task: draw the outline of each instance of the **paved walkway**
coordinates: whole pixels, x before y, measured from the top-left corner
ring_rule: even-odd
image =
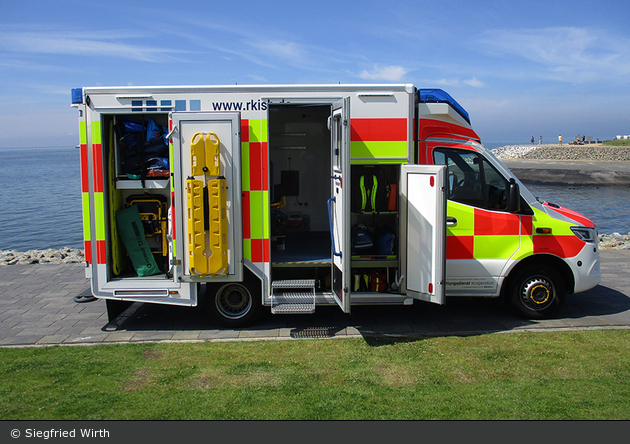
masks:
[[[90,289],[81,264],[0,266],[0,346],[12,346],[157,341],[234,340],[344,337],[357,337],[421,335],[439,336],[481,334],[492,332],[559,330],[582,328],[630,328],[630,250],[602,251],[602,283],[594,289],[568,297],[564,307],[555,319],[540,321],[523,320],[506,308],[498,306],[494,301],[468,298],[449,299],[443,307],[418,301],[414,306],[354,307],[352,315],[344,315],[337,307],[318,307],[315,315],[270,315],[267,310],[254,327],[246,330],[221,329],[209,319],[201,309],[144,304],[135,304],[109,324],[104,300],[76,303],[74,298]]]

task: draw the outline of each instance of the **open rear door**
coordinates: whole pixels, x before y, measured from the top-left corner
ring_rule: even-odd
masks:
[[[446,213],[445,166],[431,165],[403,165],[401,170],[400,197],[401,258],[404,277],[401,290],[412,297],[437,304],[443,304],[445,295],[445,275]]]
[[[350,280],[351,276],[350,231],[350,111],[350,98],[346,98],[333,104],[332,114],[329,120],[329,127],[331,131],[331,196],[328,201],[328,213],[330,226],[331,244],[331,284],[335,300],[345,313],[350,313]]]
[[[240,132],[240,115],[236,113],[175,112],[171,114],[173,129],[172,133],[173,149],[175,153],[173,165],[173,194],[176,210],[174,217],[176,223],[174,249],[175,263],[180,264],[181,268],[178,279],[185,281],[206,282],[221,280],[242,280],[242,240]]]

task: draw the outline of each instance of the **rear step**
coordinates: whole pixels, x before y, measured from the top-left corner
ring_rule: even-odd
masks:
[[[311,314],[315,312],[315,279],[302,279],[300,280],[280,280],[272,282],[271,307],[272,314]]]

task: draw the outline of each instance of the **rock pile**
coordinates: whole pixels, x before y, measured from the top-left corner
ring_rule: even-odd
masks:
[[[519,159],[526,158],[527,154],[539,148],[535,146],[504,146],[491,150],[496,157],[500,159]]]
[[[85,261],[84,253],[83,249],[67,247],[60,249],[34,250],[23,252],[19,252],[15,250],[0,251],[0,265],[14,265],[43,264],[58,264],[81,263]]]
[[[612,249],[617,250],[630,250],[630,232],[626,235],[622,235],[619,233],[614,233],[609,235],[607,234],[599,235],[599,250],[610,250]]]
[[[85,263],[84,251],[81,249],[68,247],[60,249],[32,250],[25,252],[19,252],[14,250],[0,251],[0,265],[24,265],[47,264],[60,264],[81,263]],[[599,250],[630,250],[630,233],[623,235],[619,233],[611,234],[599,234]]]
[[[541,160],[563,160],[567,161],[576,160],[605,161],[630,161],[630,147],[624,147],[606,146],[599,144],[591,145],[555,145],[529,146],[525,145],[519,146],[505,146],[491,150],[499,159],[518,159]]]

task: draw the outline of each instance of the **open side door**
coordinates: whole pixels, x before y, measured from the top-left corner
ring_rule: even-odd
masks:
[[[441,305],[445,302],[445,261],[446,239],[446,191],[445,187],[446,167],[441,165],[403,165],[401,170],[400,197],[400,249],[402,261],[401,265],[404,275],[401,290],[412,297]]]
[[[240,113],[175,112],[171,114],[173,129],[171,133],[173,144],[172,188],[175,210],[174,249],[173,254],[179,279],[184,281],[205,282],[220,280],[241,280],[243,272],[242,233],[241,163],[240,136]]]
[[[350,313],[351,250],[350,245],[350,111],[350,98],[345,98],[333,104],[332,113],[329,119],[329,128],[331,132],[331,196],[328,200],[328,211],[331,240],[331,285],[335,300],[345,313]]]

